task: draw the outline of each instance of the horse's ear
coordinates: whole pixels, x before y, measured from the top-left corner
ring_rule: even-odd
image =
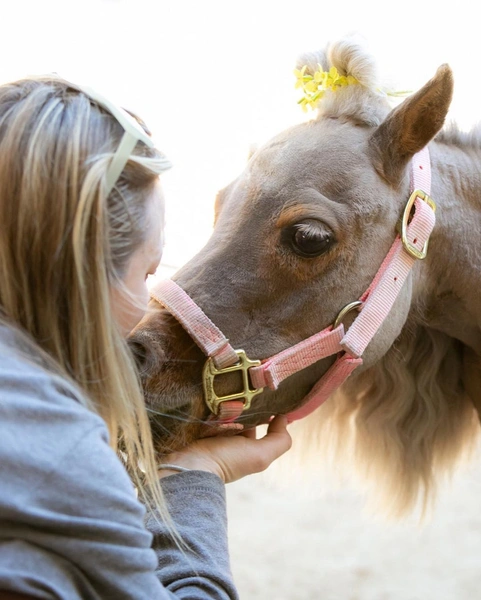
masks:
[[[383,177],[393,185],[398,184],[404,172],[405,167],[414,154],[426,146],[442,127],[451,102],[453,90],[453,79],[452,72],[449,66],[445,64],[438,68],[435,76],[416,93],[411,96],[391,112],[382,124],[377,127],[370,140],[375,167]]]

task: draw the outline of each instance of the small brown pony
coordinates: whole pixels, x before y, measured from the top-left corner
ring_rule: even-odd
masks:
[[[481,390],[481,136],[442,129],[452,96],[453,80],[450,68],[444,64],[424,87],[393,109],[379,89],[372,57],[356,42],[344,39],[318,55],[308,55],[301,61],[312,74],[319,64],[355,79],[357,83],[327,92],[319,105],[317,119],[289,128],[256,151],[239,177],[217,195],[215,228],[207,245],[175,275],[175,280],[226,335],[234,346],[259,359],[267,358],[329,326],[344,305],[358,298],[368,287],[396,236],[396,227],[409,195],[411,158],[428,144],[431,157],[432,179],[431,196],[437,204],[436,219],[426,259],[416,263],[390,313],[367,348],[363,364],[322,407],[305,420],[297,431],[307,438],[306,429],[318,436],[320,445],[355,463],[365,481],[373,482],[392,512],[400,514],[432,498],[438,476],[451,472],[462,456],[474,449],[480,432]],[[201,379],[205,356],[173,317],[152,300],[152,310],[130,338],[137,354],[159,452],[167,452],[203,434],[209,411],[204,403]],[[238,420],[247,427],[266,422],[272,414],[292,412],[334,360],[331,356],[287,378],[275,391],[266,388]],[[227,391],[233,384],[227,379],[219,385]]]

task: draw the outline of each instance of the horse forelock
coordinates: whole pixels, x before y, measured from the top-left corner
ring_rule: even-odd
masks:
[[[349,85],[333,91],[328,89],[318,106],[318,118],[337,118],[351,121],[360,125],[376,126],[381,123],[391,108],[385,94],[381,91],[382,87],[379,80],[375,61],[361,38],[350,36],[330,45],[323,51],[305,53],[298,58],[297,67],[307,66],[306,72],[312,75],[321,66],[326,72],[332,67],[336,68],[340,75],[354,77],[358,83]]]

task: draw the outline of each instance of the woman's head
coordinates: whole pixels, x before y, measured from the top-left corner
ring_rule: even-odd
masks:
[[[122,335],[142,314],[134,305],[146,301],[144,280],[160,259],[162,204],[158,175],[171,166],[129,115],[94,93],[90,93],[60,78],[54,76],[28,79],[0,86],[0,316],[3,321],[19,328],[42,350],[54,368],[77,383],[85,392],[86,404],[104,417],[109,426],[114,446],[120,433],[129,451],[140,450],[140,438],[134,431],[139,422],[143,437],[148,435],[144,408],[136,374]]]
[[[0,242],[1,276],[0,304],[6,318],[23,327],[46,349],[58,358],[77,340],[71,338],[72,328],[77,321],[87,336],[101,316],[99,303],[104,302],[107,286],[117,287],[126,273],[130,258],[145,240],[148,229],[151,197],[157,193],[158,175],[170,165],[157,150],[138,142],[112,190],[107,192],[109,169],[124,134],[123,127],[112,114],[74,86],[58,78],[44,78],[14,82],[0,87],[0,221],[2,225],[2,237]]]

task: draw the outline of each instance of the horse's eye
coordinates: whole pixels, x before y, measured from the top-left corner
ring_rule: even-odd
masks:
[[[328,228],[325,224],[314,220],[309,220],[304,222],[295,224],[284,230],[282,235],[283,241],[289,243],[293,250],[299,255],[308,258],[316,257],[327,251],[331,246],[334,241],[334,236],[332,230]]]

